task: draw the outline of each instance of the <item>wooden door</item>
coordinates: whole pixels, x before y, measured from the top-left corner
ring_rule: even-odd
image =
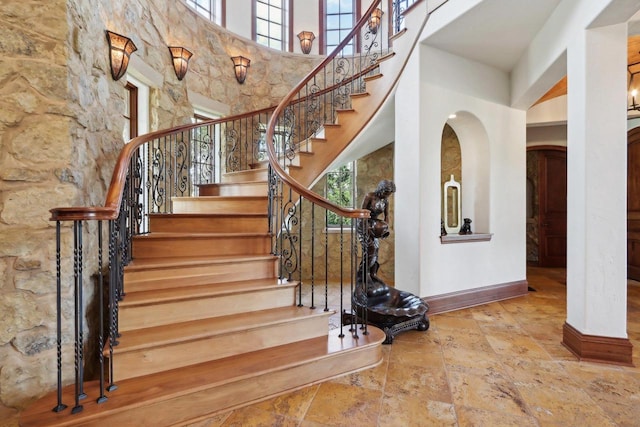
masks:
[[[566,251],[567,241],[566,236],[567,222],[567,179],[566,150],[539,150],[539,222],[538,226],[539,234],[539,267],[566,267]]]
[[[635,280],[640,280],[640,128],[636,128],[628,131],[628,140],[627,199],[627,272],[628,278]]]

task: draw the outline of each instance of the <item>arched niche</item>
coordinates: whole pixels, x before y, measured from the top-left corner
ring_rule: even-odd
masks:
[[[461,158],[461,199],[462,217],[472,219],[472,229],[474,233],[490,233],[490,145],[487,131],[479,119],[469,112],[461,111],[456,113],[454,117],[448,119],[446,123],[455,132],[460,146]]]
[[[447,184],[452,179],[462,187],[462,158],[460,144],[457,135],[451,126],[445,124],[443,129],[441,143],[441,217],[444,222],[445,227],[450,226],[457,227],[459,231],[460,224],[459,219],[455,216],[459,207],[456,198],[457,194],[451,193],[447,198],[447,192],[442,190],[447,188]],[[448,228],[448,232],[452,231]]]

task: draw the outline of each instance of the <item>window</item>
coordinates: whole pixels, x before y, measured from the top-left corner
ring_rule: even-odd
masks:
[[[253,27],[254,38],[257,43],[279,50],[287,50],[290,37],[288,33],[289,25],[289,18],[288,14],[291,9],[290,4],[290,0],[254,0],[253,6],[254,6],[253,12],[254,18],[253,22],[254,28]]]
[[[355,162],[351,162],[326,174],[325,197],[332,202],[340,206],[353,208],[355,199]],[[346,226],[351,226],[351,219],[344,219],[332,212],[328,212],[327,227],[330,228],[340,227],[341,223]]]
[[[321,19],[321,49],[323,54],[327,54],[334,50],[346,37],[353,28],[360,15],[360,0],[323,0],[321,3],[321,9],[320,13]],[[353,40],[345,48],[345,54],[350,54],[354,53]]]
[[[221,173],[220,167],[221,159],[220,134],[219,125],[209,125],[195,128],[191,132],[191,145],[190,149],[191,155],[191,176],[192,182],[199,183],[212,183],[220,181]],[[201,123],[213,119],[219,118],[219,115],[206,111],[195,109],[192,119],[192,123]],[[196,196],[196,186],[193,187],[191,196]]]
[[[123,115],[125,119],[125,123],[123,131],[123,140],[127,142],[138,135],[138,88],[130,82],[126,83],[124,97],[125,95],[125,103]]]
[[[196,10],[199,14],[217,24],[225,27],[225,0],[186,0],[187,5]]]

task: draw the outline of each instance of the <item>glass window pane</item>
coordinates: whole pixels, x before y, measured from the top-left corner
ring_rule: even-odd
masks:
[[[349,15],[343,14],[344,15],[340,15],[340,28],[347,28],[351,29],[353,26],[353,15]]]
[[[282,49],[282,43],[280,40],[270,39],[269,47],[276,49]]]
[[[282,10],[277,8],[271,7],[269,8],[270,12],[269,19],[273,22],[280,24],[282,23]]]
[[[276,39],[281,40],[282,38],[282,29],[281,25],[271,24],[269,32],[269,36]]]
[[[257,35],[256,38],[256,42],[262,45],[269,46],[269,39],[266,37],[261,35]]]
[[[257,3],[256,12],[256,17],[264,19],[268,19],[268,14],[269,10],[268,6],[262,3]]]
[[[339,15],[331,15],[327,16],[327,29],[332,30],[330,29],[335,29],[339,28]]]
[[[351,13],[353,10],[353,0],[341,0],[340,3],[340,8],[342,13]]]
[[[280,8],[282,8],[283,7],[282,0],[270,0],[269,3],[273,6]]]
[[[268,35],[269,28],[268,22],[264,20],[258,19],[256,23],[256,33],[262,35]]]
[[[336,46],[339,44],[340,40],[340,36],[339,31],[327,31],[327,45],[330,46]]]

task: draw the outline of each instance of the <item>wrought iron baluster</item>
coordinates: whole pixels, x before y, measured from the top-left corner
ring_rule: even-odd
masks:
[[[117,235],[116,224],[117,220],[109,220],[109,301],[108,305],[109,309],[109,384],[106,391],[113,391],[118,388],[114,381],[113,347],[118,344],[117,339],[116,319],[117,315],[116,302],[117,275],[118,270],[117,261],[117,253],[116,249],[117,243]]]
[[[74,222],[73,234],[74,232],[74,313],[75,345],[74,357],[75,377],[75,406],[71,409],[73,414],[81,412],[84,407],[80,404],[80,400],[86,397],[83,390],[83,355],[82,348],[83,344],[82,299],[82,276],[83,272],[82,265],[82,221],[78,220]]]
[[[329,210],[325,209],[325,237],[324,241],[325,249],[325,284],[324,288],[325,294],[325,305],[324,312],[329,311],[328,302],[328,297],[329,275],[329,260],[328,256],[329,250],[328,238],[329,234],[328,229],[328,214]]]
[[[61,321],[62,323],[61,314],[62,309],[61,306],[61,225],[60,221],[56,221],[56,311],[56,344],[57,366],[57,405],[52,410],[55,412],[60,412],[67,408],[67,405],[63,404],[62,399],[62,355],[61,346],[62,340]]]
[[[103,261],[103,231],[102,222],[100,219],[98,222],[98,277],[99,319],[98,342],[99,379],[100,394],[96,401],[98,403],[104,403],[107,399],[104,393],[105,389],[104,366],[104,357],[103,353],[104,349],[104,290]]]
[[[299,285],[298,289],[299,295],[299,302],[298,306],[302,308],[302,273],[303,267],[302,258],[303,254],[302,250],[303,234],[303,227],[302,229],[303,221],[302,222],[303,214],[303,205],[304,199],[301,195],[298,203],[300,210],[300,216],[301,220],[299,221],[298,228],[298,234],[299,238],[298,242],[299,248],[298,255],[299,253]]]
[[[340,332],[339,337],[341,338],[345,337],[343,329],[344,324],[343,320],[344,294],[344,268],[343,270],[344,264],[343,254],[344,250],[344,217],[341,217],[340,220],[340,292],[340,303],[339,307],[340,319]]]
[[[315,296],[314,292],[315,280],[315,203],[312,203],[311,208],[311,304],[310,309],[316,309],[314,300]]]

